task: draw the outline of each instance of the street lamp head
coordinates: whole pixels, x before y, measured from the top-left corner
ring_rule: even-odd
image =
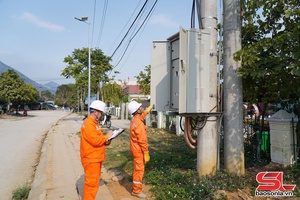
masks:
[[[88,17],[86,16],[84,16],[80,18],[75,17],[76,20],[83,21],[84,22],[88,20]]]
[[[88,17],[86,16],[84,16],[80,19],[83,21],[87,21],[88,19]]]

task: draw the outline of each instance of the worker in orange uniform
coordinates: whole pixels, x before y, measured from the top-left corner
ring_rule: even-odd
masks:
[[[107,140],[112,134],[112,130],[108,131],[106,135],[104,135],[100,126],[98,122],[99,122],[100,118],[104,115],[105,107],[105,103],[99,100],[96,100],[91,103],[90,108],[90,115],[85,119],[81,128],[81,132],[80,151],[81,160],[84,170],[85,176],[84,181],[83,196],[83,200],[94,200],[97,193],[99,187],[99,183],[101,175],[102,162],[106,159],[105,148],[107,146],[111,143]]]
[[[150,106],[144,111],[140,103],[135,101],[131,101],[128,105],[128,109],[129,113],[133,115],[133,116],[130,122],[130,149],[132,156],[134,165],[133,178],[132,191],[131,195],[141,198],[146,198],[146,196],[142,190],[142,181],[144,174],[145,164],[150,161],[149,151],[148,146],[148,142],[146,130],[147,130],[147,126],[144,125],[144,121],[147,115],[151,110],[154,106]]]

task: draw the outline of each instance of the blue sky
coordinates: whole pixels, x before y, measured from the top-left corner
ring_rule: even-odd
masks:
[[[105,55],[110,57],[121,41],[143,4],[145,0],[111,0],[107,1],[103,0],[53,0],[49,1],[27,0],[0,0],[0,61],[13,68],[19,71],[31,79],[42,84],[53,81],[59,84],[71,83],[75,81],[60,76],[61,72],[66,66],[62,59],[72,54],[74,49],[82,48],[88,46],[88,27],[90,27],[90,43],[92,48],[98,47],[103,50]],[[135,80],[134,76],[137,76],[147,65],[151,64],[151,47],[152,41],[165,40],[172,35],[179,31],[179,27],[190,28],[190,20],[192,4],[192,0],[159,0],[148,22],[132,40],[123,58],[115,69],[121,72],[115,79],[126,79]],[[116,53],[111,63],[114,66],[118,63],[128,41],[124,41],[124,43]],[[85,15],[89,18],[90,26],[84,23],[74,19],[74,17],[80,18]],[[106,16],[102,14],[105,6],[105,2],[108,2],[106,12]],[[151,0],[149,7],[153,4],[154,0]],[[101,19],[105,16],[105,21]]]

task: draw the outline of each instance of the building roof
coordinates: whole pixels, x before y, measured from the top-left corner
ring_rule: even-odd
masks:
[[[123,94],[140,94],[140,90],[138,86],[139,85],[125,85],[123,88]]]

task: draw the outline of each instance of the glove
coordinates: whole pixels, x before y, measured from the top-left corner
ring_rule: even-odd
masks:
[[[145,110],[149,113],[152,109],[153,109],[154,105],[152,105],[150,106]]]
[[[150,158],[149,151],[145,151],[147,152],[144,152],[144,160],[145,164],[150,161]]]

